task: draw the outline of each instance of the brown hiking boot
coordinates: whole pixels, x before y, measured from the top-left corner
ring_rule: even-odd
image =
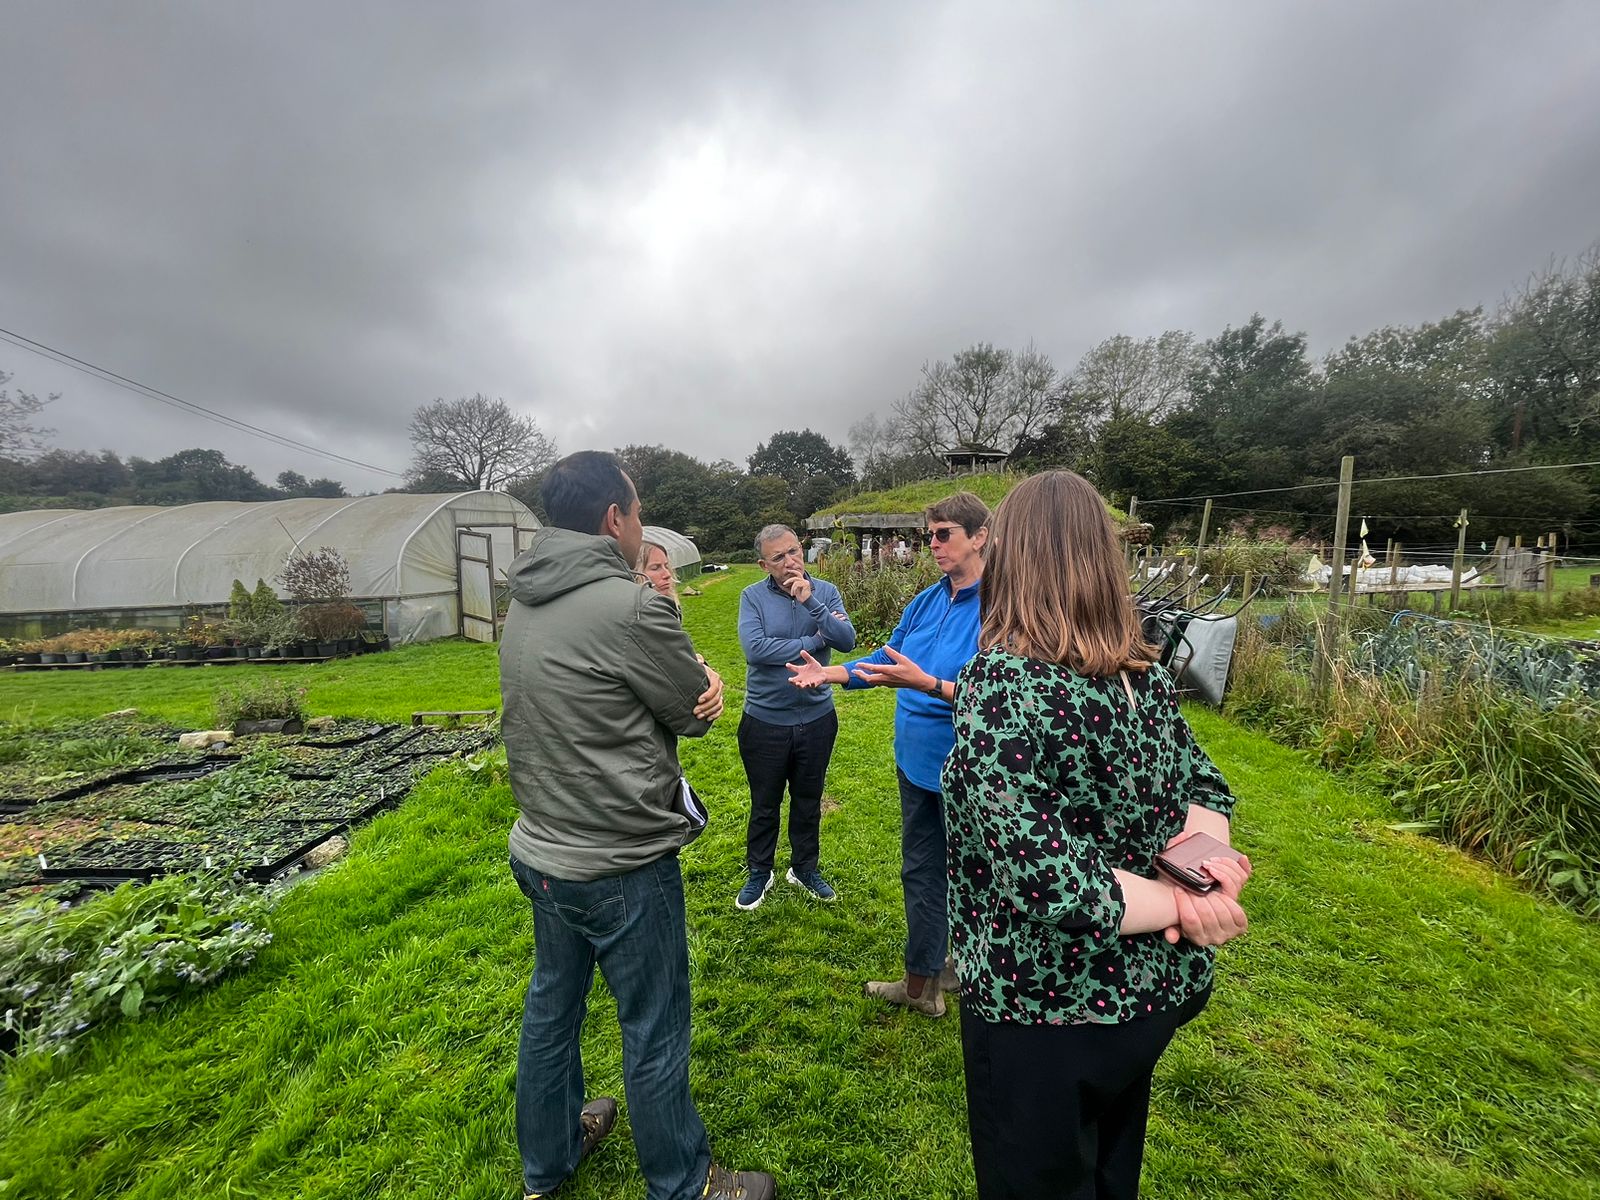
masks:
[[[891,1003],[902,1006],[935,1018],[945,1015],[946,1007],[943,995],[936,980],[930,979],[924,985],[920,996],[912,997],[907,990],[906,979],[892,981],[869,981],[864,986],[864,993]]]
[[[583,1161],[610,1132],[614,1126],[618,1113],[618,1102],[612,1097],[600,1097],[585,1104],[580,1112],[580,1124],[583,1131],[579,1162]],[[543,1200],[555,1196],[554,1192],[538,1193],[525,1193],[525,1200]]]
[[[772,1200],[776,1195],[774,1176],[763,1172],[747,1171],[730,1171],[712,1162],[703,1194],[703,1200]]]

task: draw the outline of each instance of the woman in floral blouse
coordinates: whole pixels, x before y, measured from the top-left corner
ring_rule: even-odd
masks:
[[[944,767],[952,950],[961,982],[962,1035],[971,1139],[980,1198],[1137,1197],[1153,1065],[1179,1027],[1201,1011],[1211,992],[1214,947],[1245,931],[1246,919],[1237,901],[1250,866],[1220,859],[1205,864],[1220,886],[1208,895],[1193,895],[1157,878],[1152,859],[1165,847],[1199,830],[1228,842],[1233,797],[1180,715],[1175,688],[1139,631],[1114,532],[1098,493],[1072,472],[1053,471],[1018,484],[997,510],[983,585],[979,653],[959,674],[955,697],[955,745]]]

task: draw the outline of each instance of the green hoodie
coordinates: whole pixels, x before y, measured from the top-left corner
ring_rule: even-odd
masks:
[[[702,736],[711,726],[693,717],[693,707],[710,683],[671,600],[637,583],[615,539],[548,527],[536,532],[528,549],[513,562],[508,573],[513,601],[505,621],[500,650],[504,737],[519,817],[510,834],[511,855],[556,879],[589,880],[624,873],[674,852],[684,843],[689,823],[671,808],[682,771],[676,757],[676,736]]]

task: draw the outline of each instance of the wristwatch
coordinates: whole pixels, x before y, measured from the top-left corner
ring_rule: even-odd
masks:
[[[937,697],[942,699],[942,690],[944,685],[944,681],[936,677],[931,688],[927,690],[927,694]]]

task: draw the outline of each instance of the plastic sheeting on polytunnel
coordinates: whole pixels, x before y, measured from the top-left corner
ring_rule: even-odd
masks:
[[[687,536],[665,527],[645,526],[643,530],[643,539],[661,545],[668,555],[668,560],[680,580],[698,573],[702,554],[695,542]]]
[[[471,492],[456,494],[386,494],[355,498],[287,500],[257,503],[213,502],[171,507],[132,506],[91,510],[50,510],[0,514],[0,612],[16,614],[168,609],[226,603],[235,578],[252,587],[258,578],[273,583],[295,546],[310,550],[326,546],[338,550],[350,567],[352,599],[383,602],[386,628],[396,641],[414,641],[458,633],[459,530],[475,530],[488,536],[496,583],[540,522],[526,506],[502,492]]]

